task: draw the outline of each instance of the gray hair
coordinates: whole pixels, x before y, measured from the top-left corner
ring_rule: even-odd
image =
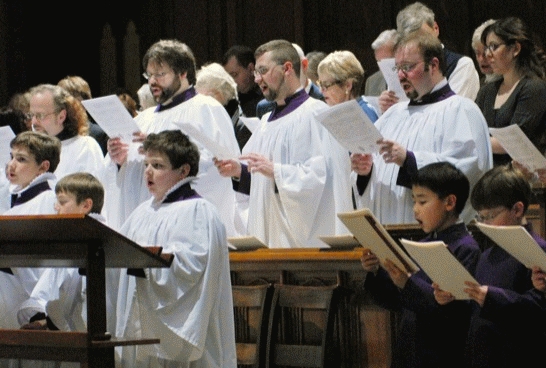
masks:
[[[372,42],[371,46],[373,50],[377,50],[377,49],[386,45],[391,42],[393,45],[397,42],[398,38],[398,31],[395,29],[389,29],[381,32],[377,38]]]
[[[398,13],[396,19],[398,33],[404,34],[412,32],[417,30],[421,28],[425,23],[431,27],[433,27],[435,22],[435,15],[433,11],[421,2],[416,2],[407,6]]]
[[[496,20],[492,19],[490,19],[484,22],[476,28],[472,36],[472,39],[471,44],[472,48],[475,48],[475,46],[481,43],[482,43],[481,38],[481,36],[486,27],[494,23],[495,23]]]
[[[226,102],[227,102],[233,99],[238,99],[237,90],[237,84],[231,75],[227,73],[223,66],[218,63],[211,63],[201,67],[197,74],[196,88],[199,89],[203,88],[205,89],[218,91],[224,98]]]
[[[350,91],[353,98],[360,94],[360,90],[364,79],[364,70],[361,64],[354,54],[350,51],[344,50],[342,51],[336,51],[329,54],[319,63],[318,68],[319,74],[326,73],[333,77],[336,81],[343,82],[351,79],[354,88]]]

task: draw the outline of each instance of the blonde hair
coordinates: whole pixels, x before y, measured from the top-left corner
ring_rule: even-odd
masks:
[[[361,64],[354,54],[351,51],[343,50],[341,51],[335,51],[327,55],[318,65],[318,71],[320,74],[325,73],[331,75],[337,82],[343,82],[348,80],[352,81],[353,86],[351,90],[351,95],[353,98],[359,96],[364,79],[364,74],[365,72]]]

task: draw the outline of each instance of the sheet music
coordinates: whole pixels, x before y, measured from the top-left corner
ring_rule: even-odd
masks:
[[[419,242],[408,240],[401,237],[400,241],[407,251],[431,280],[439,285],[441,289],[449,292],[458,300],[470,299],[469,295],[463,291],[466,288],[465,281],[477,282],[469,272],[449,250],[443,241]]]
[[[134,132],[140,131],[138,126],[116,94],[81,101],[88,112],[110,138],[116,137],[120,137],[123,142],[128,143],[132,141]]]
[[[227,237],[229,249],[238,250],[253,250],[263,248],[268,248],[266,244],[261,241],[261,240],[254,236],[240,236],[236,237]]]
[[[512,159],[528,167],[531,171],[535,171],[537,169],[546,168],[546,158],[535,146],[517,124],[513,124],[506,127],[500,128],[489,128],[490,134],[499,141],[499,142]]]
[[[11,151],[10,144],[12,140],[16,136],[10,126],[0,127],[0,164],[2,168],[10,161],[11,157]]]
[[[355,153],[362,153],[366,154],[378,152],[379,148],[377,141],[383,137],[360,106],[357,101],[353,99],[316,112],[315,116],[320,123],[333,135],[340,144],[350,152]]]
[[[255,117],[249,117],[241,116],[240,118],[241,120],[248,129],[253,133],[260,125],[261,121],[259,118]]]
[[[228,159],[236,159],[237,157],[226,147],[222,146],[204,134],[193,125],[187,122],[176,122],[183,132],[200,143],[208,150],[213,154],[213,156],[221,160]]]
[[[419,267],[405,252],[399,244],[395,241],[381,224],[377,220],[371,211],[367,208],[363,208],[355,211],[339,213],[337,215],[343,223],[351,232],[359,243],[365,248],[369,248],[378,258],[382,263],[388,258],[401,269],[411,273],[418,271]]]
[[[395,66],[395,58],[387,58],[381,60],[377,63],[386,81],[388,90],[394,92],[399,99],[399,101],[404,101],[408,99],[400,83],[398,76],[398,72],[392,70]]]
[[[476,223],[477,227],[488,237],[528,268],[535,266],[539,266],[542,270],[546,270],[546,253],[536,242],[523,226],[495,226],[482,223]]]

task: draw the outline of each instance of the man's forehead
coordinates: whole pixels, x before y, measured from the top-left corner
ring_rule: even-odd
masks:
[[[397,62],[402,61],[409,61],[413,62],[418,60],[421,55],[420,51],[418,47],[413,41],[404,45],[398,47],[395,53],[395,58]]]
[[[267,51],[261,55],[256,59],[256,65],[266,65],[270,63],[272,59],[272,53],[271,51]]]

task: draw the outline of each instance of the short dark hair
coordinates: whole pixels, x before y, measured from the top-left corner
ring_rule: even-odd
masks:
[[[458,215],[462,212],[469,196],[470,188],[469,180],[463,172],[452,164],[448,162],[437,162],[426,165],[420,169],[412,180],[412,186],[419,186],[427,188],[436,194],[441,200],[452,194],[456,197],[456,204],[455,209]]]
[[[296,75],[296,76],[300,77],[300,70],[301,62],[300,57],[295,47],[289,41],[280,39],[282,40],[273,40],[259,46],[256,50],[254,54],[255,58],[257,59],[261,56],[267,52],[271,52],[271,59],[279,65],[283,65],[287,61],[291,62]]]
[[[523,174],[519,170],[514,168],[510,163],[506,165],[499,165],[488,171],[480,178],[473,188],[471,196],[471,204],[476,211],[493,208],[501,206],[510,209],[516,203],[520,201],[524,204],[524,213],[527,209],[532,195],[532,190],[530,184]]]
[[[19,134],[11,140],[10,145],[11,148],[18,147],[24,147],[28,149],[29,153],[33,155],[37,163],[40,164],[45,161],[49,161],[50,165],[48,171],[52,173],[56,170],[60,160],[61,144],[60,140],[56,137],[52,137],[42,133],[30,131],[26,131]]]
[[[149,61],[159,64],[166,64],[176,73],[182,74],[187,72],[187,77],[189,84],[195,84],[196,80],[196,61],[193,53],[189,46],[175,39],[169,40],[160,40],[149,47],[143,58],[143,67],[146,71]]]
[[[446,65],[443,47],[438,38],[427,32],[422,30],[418,30],[401,36],[395,44],[394,51],[396,52],[399,48],[411,43],[415,43],[423,57],[424,62],[429,65],[433,58],[437,58],[439,61],[439,69],[444,76],[446,72]]]
[[[90,212],[95,213],[101,213],[104,201],[104,188],[101,182],[93,175],[87,172],[77,172],[75,173],[69,174],[60,179],[56,184],[55,189],[55,194],[64,193],[68,193],[73,194],[76,198],[76,203],[80,204],[85,200],[89,198],[94,202]]]
[[[199,150],[195,143],[191,142],[188,136],[183,133],[179,130],[167,130],[156,134],[154,133],[149,134],[143,143],[143,147],[144,151],[151,151],[166,154],[170,162],[174,169],[180,168],[182,165],[187,164],[190,166],[189,176],[197,176],[199,168],[199,163],[200,155]]]
[[[225,66],[229,61],[231,57],[235,57],[237,61],[242,67],[246,68],[250,63],[255,64],[255,58],[253,49],[247,46],[241,45],[234,45],[227,50],[223,56],[222,61],[222,65]]]

